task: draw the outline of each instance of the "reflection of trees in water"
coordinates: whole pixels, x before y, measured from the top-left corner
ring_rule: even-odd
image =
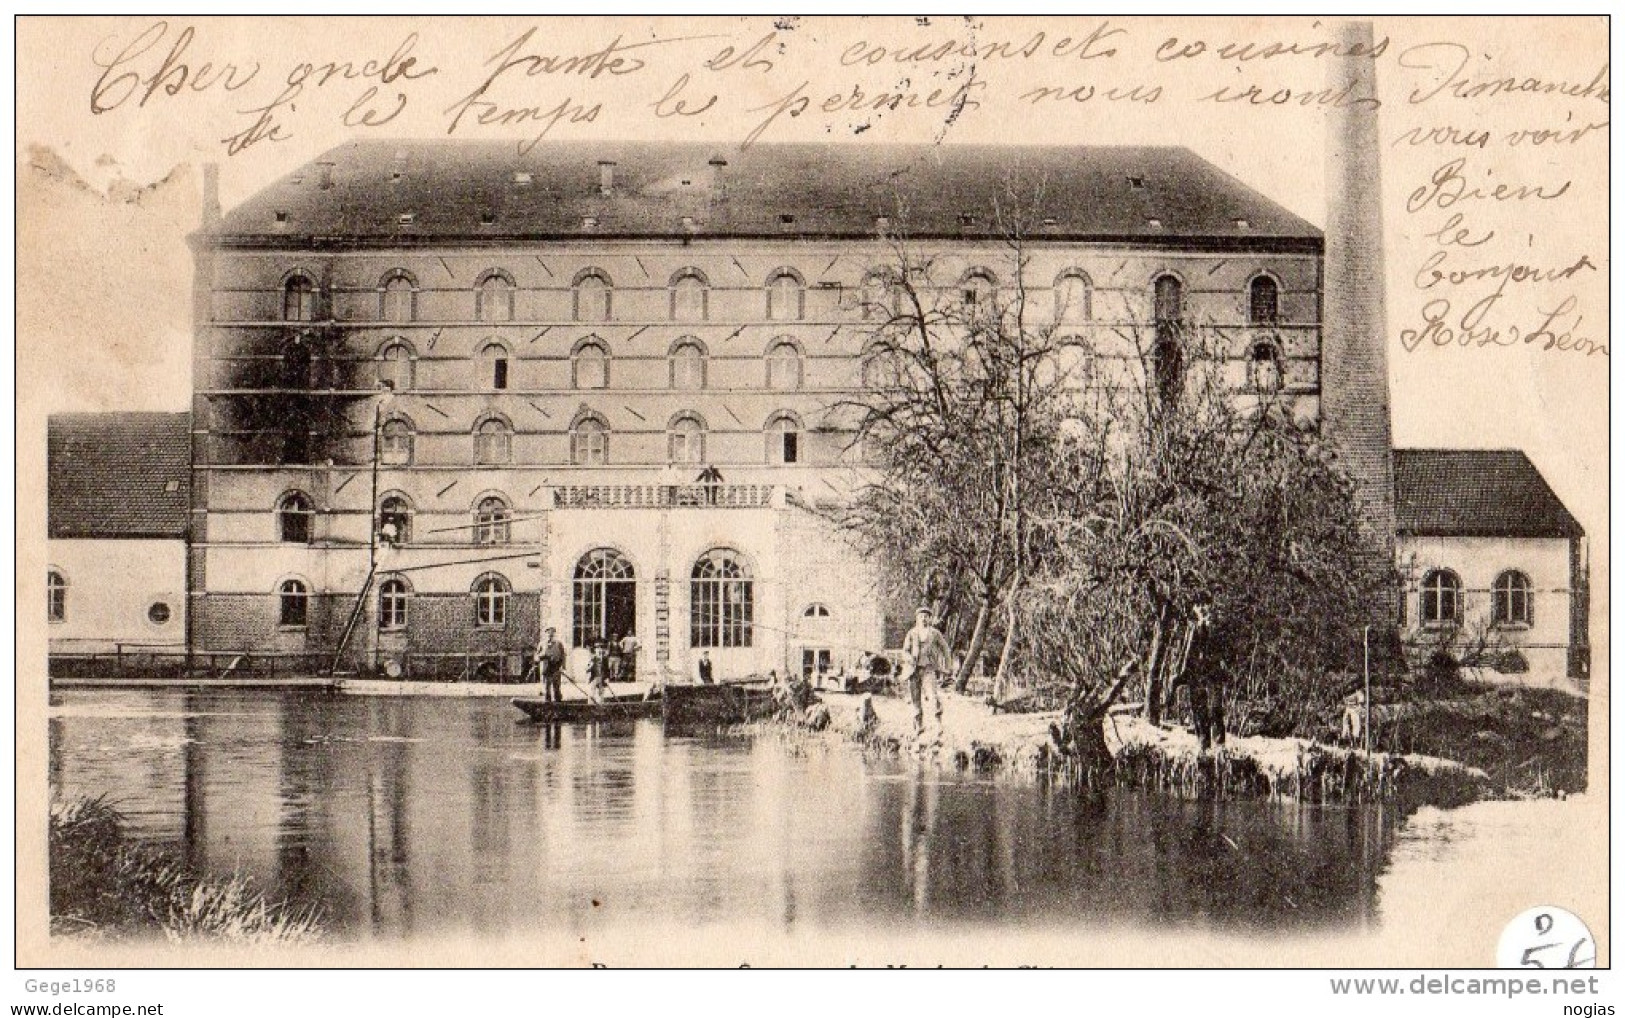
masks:
[[[1375,883],[1389,832],[1381,813],[1370,809],[1327,809],[1215,798],[1182,800],[1117,789],[1083,794],[1061,785],[1026,786],[936,779],[928,769],[877,786],[883,821],[872,830],[859,894],[867,910],[905,910],[940,917],[1069,915],[1085,921],[1091,918],[1247,927],[1354,923],[1372,915]]]

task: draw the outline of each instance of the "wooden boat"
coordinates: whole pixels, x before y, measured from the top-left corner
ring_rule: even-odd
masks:
[[[765,682],[745,682],[708,685],[672,685],[665,687],[660,711],[667,733],[709,729],[752,721],[771,716],[780,707],[774,686]]]
[[[511,699],[512,704],[526,715],[526,720],[535,723],[549,724],[570,723],[590,723],[660,717],[662,708],[659,691],[647,696],[640,694],[612,696],[600,702],[583,699],[549,701],[536,697],[520,697]]]

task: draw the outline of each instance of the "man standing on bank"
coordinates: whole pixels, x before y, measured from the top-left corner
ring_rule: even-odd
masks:
[[[562,700],[561,678],[566,658],[564,649],[556,637],[556,629],[550,627],[545,630],[545,636],[538,648],[537,658],[542,678],[542,687],[541,694],[544,701],[557,702]]]
[[[698,664],[698,679],[700,684],[705,685],[713,684],[714,679],[713,668],[708,651],[702,651]]]
[[[943,707],[940,695],[940,683],[943,677],[952,673],[952,655],[946,639],[933,623],[933,613],[929,607],[922,606],[915,612],[915,624],[905,638],[903,646],[904,664],[908,692],[913,709],[915,732],[918,737],[924,730],[924,700],[927,690],[933,702],[938,738],[941,736]]]

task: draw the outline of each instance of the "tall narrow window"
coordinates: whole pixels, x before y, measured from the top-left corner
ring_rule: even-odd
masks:
[[[1057,355],[1058,381],[1062,387],[1072,390],[1082,390],[1088,388],[1092,381],[1093,363],[1089,347],[1075,338],[1062,339]]]
[[[1056,323],[1077,324],[1088,322],[1092,317],[1092,293],[1089,280],[1080,273],[1070,272],[1059,279],[1055,288],[1056,304]]]
[[[751,647],[753,636],[754,592],[749,570],[736,554],[726,549],[715,549],[697,559],[692,572],[690,595],[691,619],[691,646],[698,648]]]
[[[588,270],[577,279],[573,294],[573,317],[578,322],[608,322],[612,316],[612,287],[608,277],[595,270]]]
[[[1496,625],[1525,626],[1532,624],[1532,588],[1529,578],[1524,574],[1515,570],[1508,570],[1500,574],[1494,582],[1492,589],[1492,623]]]
[[[479,501],[475,513],[473,533],[474,543],[478,545],[496,545],[509,543],[511,536],[511,514],[507,504],[500,496],[487,496]]]
[[[708,288],[704,279],[697,272],[687,271],[675,276],[671,285],[671,320],[684,322],[705,321],[708,313]]]
[[[416,318],[416,288],[411,279],[403,273],[397,272],[386,277],[382,284],[380,296],[380,319],[389,322],[410,322]]]
[[[302,580],[290,579],[283,582],[279,587],[278,608],[278,625],[285,627],[303,627],[307,626],[309,591],[307,586]]]
[[[287,321],[309,322],[315,319],[316,305],[316,287],[307,277],[296,275],[289,278],[284,285],[283,293],[282,318]]]
[[[1268,395],[1280,392],[1283,387],[1283,368],[1279,350],[1272,341],[1262,340],[1252,344],[1249,362],[1249,379],[1254,390],[1261,394]]]
[[[608,354],[604,347],[595,342],[588,342],[581,345],[576,351],[573,358],[573,371],[575,387],[579,389],[607,389],[608,379]]]
[[[385,545],[398,546],[410,542],[411,522],[411,508],[406,498],[400,495],[390,495],[380,500],[378,516],[379,540]]]
[[[993,308],[997,285],[992,275],[986,270],[978,269],[968,273],[961,285],[962,300],[968,311],[974,314],[984,315],[990,312]]]
[[[697,341],[683,340],[674,347],[671,354],[671,385],[673,389],[692,390],[704,389],[706,382],[706,359],[704,350]]]
[[[407,625],[407,618],[409,587],[403,579],[396,577],[385,580],[379,587],[378,600],[378,625],[380,630],[388,631],[403,630]]]
[[[607,464],[607,450],[608,428],[604,422],[594,417],[585,417],[577,422],[571,432],[571,454],[572,464],[598,466]]]
[[[1420,613],[1423,623],[1429,625],[1447,625],[1460,622],[1462,617],[1462,590],[1460,578],[1448,570],[1433,570],[1424,577],[1420,593]]]
[[[1279,321],[1279,295],[1278,286],[1271,277],[1260,275],[1252,280],[1249,290],[1249,323],[1253,325],[1273,325]]]
[[[497,465],[506,464],[511,461],[511,430],[505,421],[494,418],[482,421],[476,428],[474,438],[475,464],[480,465]]]
[[[514,317],[514,297],[515,289],[512,281],[500,272],[494,271],[485,275],[477,285],[475,291],[476,319],[483,322],[500,322],[511,321]]]
[[[279,540],[290,543],[309,543],[312,538],[314,510],[311,500],[304,493],[295,491],[284,496],[280,501],[277,508],[277,519]]]
[[[414,383],[414,361],[411,348],[403,341],[392,341],[384,347],[379,356],[378,369],[378,380],[380,385],[395,391],[404,391],[412,388]]]
[[[781,414],[769,422],[767,433],[767,461],[772,464],[795,464],[801,461],[801,427],[794,417],[788,414]]]
[[[791,321],[800,320],[804,315],[804,291],[801,281],[790,271],[780,271],[769,280],[767,288],[767,318],[773,321]]]
[[[669,461],[674,464],[698,465],[705,461],[705,426],[697,417],[685,414],[674,419],[668,428],[669,452]]]
[[[802,358],[796,346],[787,341],[778,341],[769,349],[766,360],[768,389],[786,391],[800,389],[802,382]]]
[[[506,611],[510,588],[507,580],[498,574],[488,573],[478,578],[473,586],[475,625],[481,627],[500,627],[506,625]]]
[[[66,604],[67,582],[63,574],[56,570],[49,570],[47,578],[47,621],[54,623],[60,623],[66,620]]]
[[[481,358],[484,378],[491,389],[500,390],[507,389],[509,385],[509,354],[507,349],[499,343],[489,343],[481,349]]]
[[[572,605],[572,645],[586,648],[598,640],[613,640],[636,632],[636,586],[633,566],[623,555],[614,549],[600,548],[589,552],[579,560],[574,573]]]
[[[396,418],[385,422],[381,428],[379,453],[381,464],[395,466],[409,465],[413,460],[414,436],[412,424],[407,420]]]
[[[1157,394],[1167,404],[1177,403],[1184,386],[1184,372],[1181,322],[1183,313],[1182,286],[1178,279],[1170,275],[1163,275],[1154,282],[1154,294],[1155,344],[1153,350],[1153,371]]]

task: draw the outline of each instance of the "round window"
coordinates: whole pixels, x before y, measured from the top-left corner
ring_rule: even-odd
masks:
[[[149,621],[156,625],[164,625],[170,621],[172,613],[170,606],[166,602],[158,601],[150,605],[147,614]]]

